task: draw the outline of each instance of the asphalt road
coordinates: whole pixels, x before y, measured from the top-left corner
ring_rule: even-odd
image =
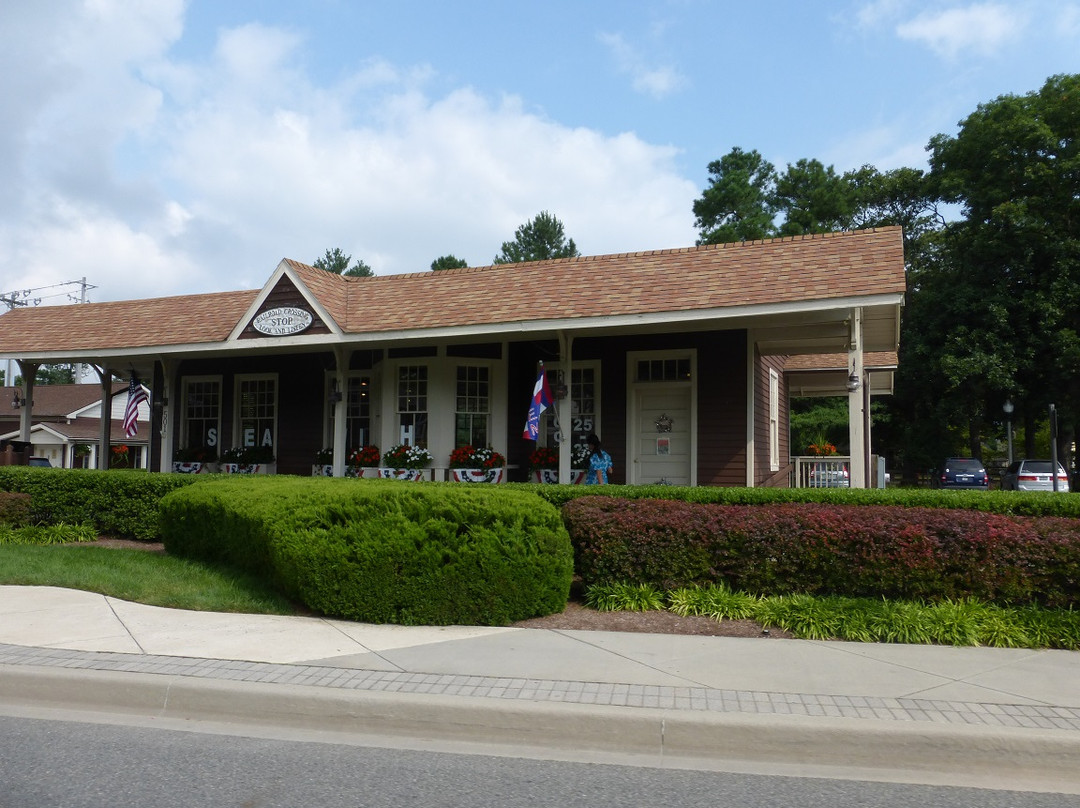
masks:
[[[66,808],[202,808],[206,806],[248,808],[424,806],[433,807],[505,808],[558,806],[695,808],[798,806],[805,808],[932,806],[939,808],[1076,808],[1076,796],[795,777],[720,773],[407,750],[318,741],[251,736],[247,728],[217,727],[213,734],[154,725],[134,726],[21,716],[0,716],[0,808],[59,806]]]

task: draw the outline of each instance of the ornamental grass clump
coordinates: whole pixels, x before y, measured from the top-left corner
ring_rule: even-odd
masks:
[[[647,584],[614,583],[609,585],[602,585],[588,588],[586,595],[586,603],[599,611],[626,611],[639,612],[664,610],[665,606],[664,597],[657,589]]]

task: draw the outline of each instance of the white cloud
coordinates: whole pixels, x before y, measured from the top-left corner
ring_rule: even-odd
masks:
[[[584,253],[686,246],[695,238],[690,210],[698,189],[675,169],[676,150],[647,143],[632,133],[612,134],[564,125],[528,110],[518,97],[493,98],[466,87],[430,95],[431,67],[370,59],[332,86],[315,84],[303,68],[301,35],[256,24],[223,31],[206,61],[180,62],[168,53],[180,30],[177,0],[167,13],[119,16],[119,3],[99,0],[91,5],[67,4],[72,25],[52,28],[37,19],[34,38],[15,48],[25,82],[42,89],[0,112],[12,135],[0,135],[0,170],[10,183],[0,227],[0,251],[17,271],[5,272],[0,291],[37,287],[86,276],[94,301],[260,286],[283,256],[310,261],[336,245],[383,273],[426,269],[434,258],[451,252],[475,265],[488,263],[518,226],[545,208],[559,217]],[[100,26],[111,50],[105,57],[87,45],[65,53],[60,46],[83,24]],[[16,85],[0,73],[0,92]],[[49,6],[41,17],[65,16]],[[674,80],[658,77],[655,92]],[[59,62],[34,57],[52,53]]]
[[[659,99],[679,90],[685,85],[685,77],[674,67],[664,65],[656,66],[648,64],[646,60],[637,50],[630,46],[620,34],[602,33],[598,35],[599,41],[607,47],[613,58],[619,71],[630,76],[634,91]]]
[[[897,26],[896,31],[901,38],[923,43],[941,56],[954,59],[964,52],[975,52],[981,54],[991,54],[1006,42],[1017,37],[1026,25],[1026,14],[1018,9],[995,3],[981,3],[966,7],[927,12]]]

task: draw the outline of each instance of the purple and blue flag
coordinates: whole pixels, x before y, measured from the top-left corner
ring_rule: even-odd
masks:
[[[545,370],[541,364],[540,372],[536,381],[528,413],[527,421],[523,435],[524,439],[535,441],[538,439],[540,418],[545,409],[553,404],[553,398],[548,383]]]

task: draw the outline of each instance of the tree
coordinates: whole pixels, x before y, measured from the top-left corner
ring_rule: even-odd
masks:
[[[493,264],[501,264],[575,257],[580,255],[573,240],[566,238],[563,223],[547,211],[542,211],[531,221],[519,226],[515,232],[515,241],[503,242],[500,254],[493,259]]]
[[[774,167],[755,150],[746,152],[736,146],[727,155],[708,164],[710,183],[700,198],[693,203],[693,211],[700,234],[697,244],[712,244],[768,238],[776,233],[774,222],[776,211],[774,197],[777,176]]]
[[[785,172],[777,177],[774,198],[774,203],[777,210],[784,215],[784,221],[779,230],[779,235],[801,235],[851,229],[857,203],[854,183],[848,175],[837,175],[832,166],[825,167],[819,160],[803,158],[793,165],[789,164]]]
[[[996,347],[995,356],[1000,372],[990,379],[984,409],[996,413],[1007,396],[1013,400],[1029,441],[1034,440],[1036,421],[1045,417],[1049,403],[1056,403],[1062,427],[1059,431],[1061,457],[1072,441],[1080,415],[1080,196],[1077,178],[1080,174],[1080,75],[1050,77],[1040,90],[1023,96],[1005,95],[983,105],[961,122],[957,136],[938,135],[930,141],[931,179],[942,201],[960,204],[965,218],[948,228],[945,248],[950,266],[964,269],[951,295],[970,299],[972,308],[965,322],[968,340]]]
[[[340,248],[333,248],[333,250],[327,249],[324,256],[315,260],[312,266],[336,274],[352,277],[371,277],[375,275],[371,267],[359,259],[350,267],[351,256],[344,254]]]
[[[458,258],[451,254],[436,258],[431,264],[431,270],[433,271],[468,267],[468,263],[464,260]]]

